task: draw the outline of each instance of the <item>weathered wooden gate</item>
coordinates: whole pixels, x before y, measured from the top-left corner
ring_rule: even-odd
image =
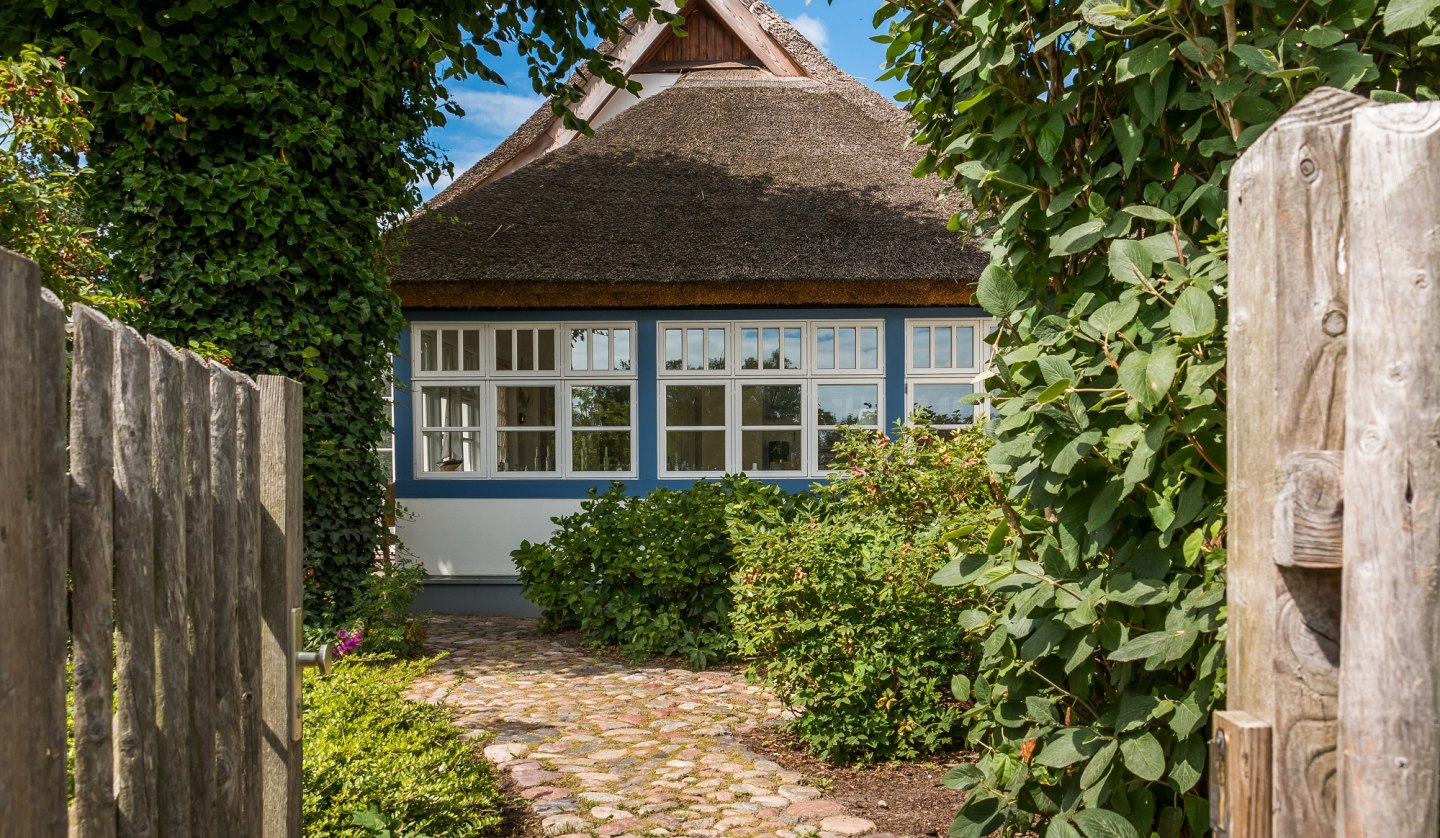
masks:
[[[1306,98],[1263,135],[1235,166],[1230,187],[1231,257],[1228,710],[1216,714],[1212,757],[1212,809],[1216,834],[1230,838],[1346,836],[1432,838],[1440,833],[1440,103],[1384,105],[1325,88]]]
[[[65,311],[42,289],[35,263],[0,249],[0,751],[0,836],[289,836],[300,835],[300,764],[297,618],[301,604],[301,387],[289,379],[261,376],[258,382],[77,306],[69,318],[74,343],[67,364]],[[67,680],[73,697],[73,802],[67,806]]]

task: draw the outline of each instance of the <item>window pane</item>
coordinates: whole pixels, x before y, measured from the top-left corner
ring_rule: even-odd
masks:
[[[438,359],[437,336],[436,331],[427,329],[420,332],[420,371],[438,371]]]
[[[944,384],[914,384],[914,409],[926,408],[932,415],[932,421],[939,425],[963,424],[972,421],[974,406],[962,403],[962,399],[973,392],[973,384],[948,383]]]
[[[571,368],[578,371],[589,370],[589,329],[572,329],[570,333],[571,353]]]
[[[797,430],[752,430],[742,432],[742,469],[749,472],[786,471],[797,471],[801,469],[801,432]]]
[[[682,344],[683,340],[682,329],[667,329],[665,338],[666,342],[666,355],[665,370],[683,370],[683,357]]]
[[[497,435],[497,451],[496,470],[502,472],[552,472],[556,470],[555,457],[556,431],[500,431]]]
[[[931,367],[930,356],[930,329],[926,327],[915,327],[912,332],[912,359],[913,367],[919,369]]]
[[[521,329],[516,331],[516,344],[517,342],[515,369],[521,371],[535,370],[535,331],[531,329]]]
[[[801,425],[801,385],[747,385],[742,387],[742,424],[748,426],[763,425],[796,426]]]
[[[785,328],[784,333],[785,344],[784,355],[784,365],[786,369],[797,370],[803,368],[803,349],[802,330],[798,328]]]
[[[429,472],[473,472],[479,470],[479,434],[475,432],[425,432],[423,436],[424,458],[424,471]]]
[[[856,329],[852,327],[844,327],[839,329],[838,364],[840,369],[856,369]]]
[[[780,369],[780,328],[775,328],[762,328],[763,342],[762,369]]]
[[[721,430],[708,431],[666,431],[666,470],[671,471],[697,471],[720,472],[726,470],[725,431]]]
[[[481,369],[480,358],[480,331],[473,329],[467,329],[462,332],[463,339],[462,350],[462,368],[467,371],[477,371]]]
[[[556,348],[557,330],[553,329],[537,330],[537,338],[539,345],[539,364],[537,369],[545,371],[553,371],[557,369],[556,360]]]
[[[592,368],[596,370],[607,370],[611,369],[610,360],[610,334],[608,329],[597,329],[592,331],[593,349],[593,363]]]
[[[934,327],[933,332],[933,352],[932,359],[934,368],[950,368],[952,364],[953,353],[952,342],[952,329],[948,327]]]
[[[497,329],[495,333],[495,370],[500,371],[511,371],[515,370],[513,358],[513,330],[507,329]]]
[[[745,328],[741,330],[742,336],[742,347],[743,369],[751,370],[760,369],[759,329],[754,328]]]
[[[625,427],[631,425],[631,390],[629,386],[618,385],[614,386],[579,386],[572,388],[572,410],[573,424],[577,427]]]
[[[630,329],[617,329],[613,331],[614,341],[614,357],[616,370],[627,371],[631,369]]]
[[[867,369],[878,369],[878,327],[861,327],[860,332],[860,368]]]
[[[708,345],[707,368],[713,371],[717,371],[726,369],[725,346],[725,330],[721,328],[710,328],[708,332]]]
[[[705,359],[706,355],[705,344],[705,329],[686,329],[686,336],[687,343],[686,350],[686,370],[701,370],[705,368]]]
[[[665,413],[667,426],[711,426],[724,427],[726,423],[725,394],[726,388],[722,384],[701,386],[670,386],[665,389]]]
[[[424,387],[422,391],[423,410],[422,426],[426,428],[447,427],[479,427],[479,413],[480,391],[478,387]]]
[[[843,467],[845,463],[837,463],[837,458],[834,449],[843,436],[844,432],[839,430],[819,430],[818,435],[818,461],[820,469],[829,470],[836,467]]]
[[[974,327],[956,327],[956,367],[970,369],[976,367],[974,357]]]
[[[441,369],[445,371],[455,371],[460,369],[459,352],[459,331],[450,329],[446,329],[441,332]]]
[[[514,386],[502,386],[497,388],[497,426],[502,427],[521,427],[528,426],[551,427],[555,426],[555,388],[551,386],[534,387]]]
[[[625,472],[631,469],[631,435],[629,431],[576,431],[572,440],[572,467],[574,471],[591,472]]]
[[[873,384],[819,385],[818,390],[817,418],[820,425],[857,425],[875,426],[878,421],[878,386]]]
[[[819,369],[835,369],[835,329],[831,327],[817,329],[817,365]]]

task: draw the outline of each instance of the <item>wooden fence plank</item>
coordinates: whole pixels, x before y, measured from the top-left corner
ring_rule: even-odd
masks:
[[[18,835],[46,835],[49,816],[35,804],[50,797],[39,784],[51,772],[34,770],[43,764],[46,742],[36,737],[34,725],[45,710],[43,699],[49,684],[47,669],[58,662],[44,659],[46,625],[40,618],[34,587],[42,564],[46,530],[41,523],[42,459],[37,442],[44,438],[42,396],[37,375],[37,303],[40,292],[38,267],[8,251],[0,251],[0,389],[0,419],[6,432],[0,446],[0,526],[0,693],[6,697],[5,713],[0,713],[0,739],[6,746],[5,758],[0,761],[0,823]]]
[[[1338,662],[1339,572],[1282,566],[1276,565],[1276,508],[1281,466],[1294,451],[1342,449],[1344,442],[1344,375],[1347,281],[1342,265],[1348,157],[1349,115],[1369,101],[1331,89],[1320,89],[1291,110],[1243,155],[1232,172],[1230,198],[1232,240],[1229,386],[1234,400],[1245,408],[1230,412],[1228,623],[1229,710],[1244,711],[1272,725],[1274,733],[1274,835],[1278,838],[1309,838],[1334,832],[1334,764]]]
[[[262,833],[263,807],[260,761],[261,736],[259,706],[261,691],[261,635],[259,577],[260,508],[259,485],[259,392],[254,380],[240,375],[237,387],[237,527],[236,532],[237,558],[237,624],[240,682],[239,726],[242,742],[238,768],[241,782],[241,815],[239,834],[246,836],[258,836]]]
[[[185,534],[187,649],[190,679],[190,786],[192,793],[192,835],[212,835],[216,816],[215,795],[215,749],[213,615],[214,591],[210,489],[210,373],[208,363],[194,353],[183,352],[185,403],[184,472]]]
[[[1350,392],[1364,395],[1349,402],[1345,476],[1344,641],[1340,693],[1342,823],[1346,837],[1431,838],[1440,833],[1440,444],[1440,237],[1440,103],[1380,107],[1355,114],[1351,156],[1350,269],[1355,281],[1351,296]]]
[[[1269,838],[1272,833],[1271,799],[1272,733],[1269,725],[1242,711],[1220,711],[1215,714],[1209,766],[1211,789],[1212,828],[1215,838]]]
[[[73,673],[75,798],[71,833],[82,838],[108,838],[115,835],[114,762],[112,735],[113,709],[113,535],[113,405],[114,331],[109,321],[85,306],[72,307],[73,343],[70,437],[71,476],[70,487],[71,538],[70,557],[72,594],[71,615]]]
[[[66,659],[69,633],[67,622],[68,519],[68,361],[66,353],[66,314],[59,300],[47,290],[43,295],[37,321],[36,370],[41,392],[41,437],[37,442],[41,479],[39,497],[45,527],[42,548],[35,558],[39,570],[35,598],[44,637],[40,653],[49,680],[41,694],[41,705],[33,733],[44,756],[34,767],[39,787],[35,800],[37,836],[63,836],[66,832],[67,739],[66,726],[66,673],[61,663]]]
[[[153,463],[151,491],[154,535],[155,644],[156,656],[158,741],[156,755],[158,799],[158,828],[161,838],[176,838],[190,834],[192,813],[189,763],[190,729],[188,635],[184,516],[184,439],[185,429],[184,366],[181,354],[172,345],[153,337],[147,341],[150,355],[151,429]]]
[[[114,566],[116,650],[116,788],[118,811],[118,836],[152,836],[156,831],[157,796],[156,771],[153,533],[151,522],[151,477],[149,353],[144,338],[132,328],[120,326],[115,334],[114,430]]]
[[[1275,538],[1275,562],[1280,566],[1338,569],[1343,561],[1343,451],[1299,451],[1291,454],[1282,465],[1279,494],[1276,505]]]
[[[262,670],[264,689],[262,704],[265,838],[293,838],[300,835],[301,769],[301,744],[291,736],[292,713],[297,711],[300,698],[295,686],[297,638],[292,636],[291,611],[301,606],[301,589],[303,485],[303,389],[298,383],[281,377],[260,376],[260,456],[261,546]]]
[[[236,835],[239,818],[240,798],[237,773],[240,733],[237,724],[240,687],[238,668],[238,641],[236,621],[237,571],[236,529],[237,525],[236,484],[236,381],[232,374],[218,364],[212,364],[210,398],[210,474],[214,585],[211,614],[215,642],[213,695],[216,718],[216,780],[217,806],[212,815],[215,820],[212,828],[215,835]]]

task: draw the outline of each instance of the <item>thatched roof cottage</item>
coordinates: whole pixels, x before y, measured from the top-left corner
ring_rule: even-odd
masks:
[[[391,275],[410,322],[396,365],[396,496],[413,513],[400,535],[435,575],[425,603],[436,610],[522,611],[509,554],[523,539],[544,540],[554,516],[575,511],[588,488],[619,480],[641,490],[739,471],[799,488],[827,474],[829,444],[842,424],[886,428],[924,404],[946,424],[968,423],[973,408],[961,403],[985,360],[987,318],[970,303],[983,258],[946,227],[957,205],[941,196],[943,184],[910,176],[920,152],[907,144],[906,113],[834,66],[798,31],[763,2],[690,0],[684,39],[660,25],[641,25],[612,48],[622,70],[645,86],[639,97],[593,80],[577,110],[596,129],[592,137],[567,130],[547,105],[410,220]]]

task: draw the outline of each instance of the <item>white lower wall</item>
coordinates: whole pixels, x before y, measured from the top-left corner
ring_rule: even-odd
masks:
[[[556,529],[550,518],[579,512],[581,500],[577,499],[553,500],[517,499],[396,499],[408,511],[408,518],[398,522],[398,536],[408,551],[420,559],[433,576],[481,576],[512,575],[517,573],[509,554],[524,540],[535,542],[547,540]]]

